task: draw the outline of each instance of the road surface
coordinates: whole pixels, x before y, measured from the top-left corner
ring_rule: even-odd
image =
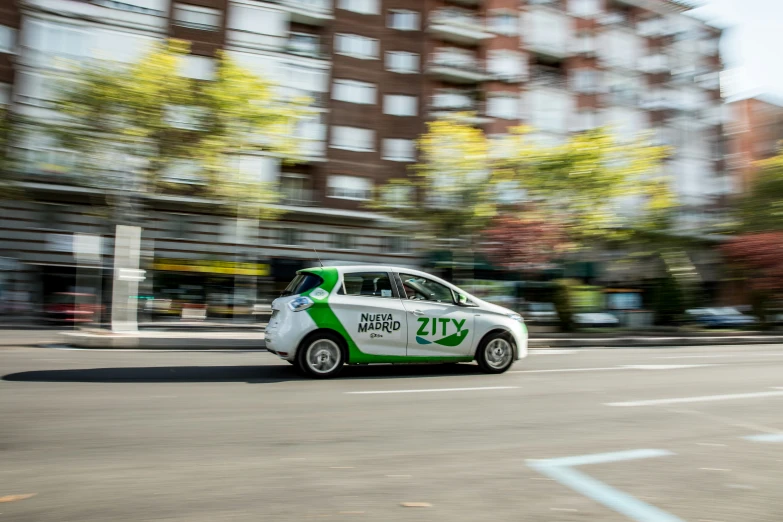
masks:
[[[393,521],[505,521],[778,522],[783,519],[783,346],[756,346],[538,351],[502,376],[483,376],[474,365],[361,367],[348,369],[339,380],[313,381],[298,377],[290,365],[262,352],[174,352],[84,351],[6,346],[0,348],[0,520],[17,522],[196,521],[301,521],[311,519]]]

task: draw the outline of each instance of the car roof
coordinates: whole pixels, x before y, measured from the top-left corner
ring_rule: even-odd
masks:
[[[369,265],[362,264],[358,265],[344,265],[336,266],[314,267],[300,270],[303,272],[315,272],[327,269],[335,269],[340,273],[360,271],[371,272],[389,272],[389,271],[409,273],[415,275],[419,275],[431,277],[437,277],[432,274],[405,267],[398,267],[387,265]]]

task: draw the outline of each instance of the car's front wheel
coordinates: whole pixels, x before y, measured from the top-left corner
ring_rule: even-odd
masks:
[[[336,376],[342,369],[345,359],[342,339],[338,336],[329,332],[324,332],[313,335],[304,342],[297,353],[297,367],[307,375],[316,378],[328,378]]]
[[[497,374],[506,372],[513,364],[515,359],[515,348],[512,339],[508,334],[499,332],[490,335],[483,339],[478,349],[476,356],[476,360],[481,370],[486,373]]]

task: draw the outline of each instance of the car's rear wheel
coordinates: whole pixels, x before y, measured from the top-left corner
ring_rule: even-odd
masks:
[[[486,373],[496,374],[503,373],[509,369],[513,364],[515,359],[515,349],[513,341],[509,335],[505,333],[498,332],[490,335],[483,339],[477,351],[476,360],[481,370]]]
[[[313,335],[304,342],[297,353],[297,365],[306,375],[316,378],[328,378],[336,376],[342,369],[345,359],[342,339],[338,336],[329,332],[324,332]]]

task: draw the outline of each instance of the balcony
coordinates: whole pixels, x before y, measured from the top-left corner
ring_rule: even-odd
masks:
[[[441,39],[452,42],[467,45],[475,45],[486,39],[492,38],[494,35],[486,29],[484,19],[474,15],[471,11],[454,9],[441,9],[433,13],[430,17],[429,31]]]
[[[286,44],[286,52],[299,56],[321,59],[326,58],[325,54],[322,52],[319,44],[301,40],[290,39]]]
[[[292,22],[318,26],[324,25],[329,21],[333,19],[332,6],[332,0],[271,0],[271,1],[288,9],[291,17],[290,20]]]
[[[281,196],[280,204],[287,206],[312,206],[316,205],[315,196],[315,192],[311,189],[306,189],[295,187],[287,187],[284,183],[280,190]]]
[[[567,89],[567,78],[564,73],[552,68],[539,66],[537,67],[533,67],[531,71],[530,82],[531,86],[542,87],[551,87],[561,89]]]
[[[484,111],[484,106],[469,94],[458,92],[444,92],[433,95],[430,106],[430,115],[436,118],[448,117],[460,114],[459,119],[468,123],[475,124],[483,124],[491,122],[492,118],[485,117],[478,115]]]
[[[440,53],[433,56],[428,64],[427,72],[440,80],[452,83],[465,84],[479,83],[486,81],[490,78],[478,60],[474,59],[468,59],[465,56]]]
[[[650,74],[658,74],[668,72],[671,70],[670,68],[668,56],[663,54],[656,54],[652,55],[644,56],[639,59],[638,68],[642,72]]]

